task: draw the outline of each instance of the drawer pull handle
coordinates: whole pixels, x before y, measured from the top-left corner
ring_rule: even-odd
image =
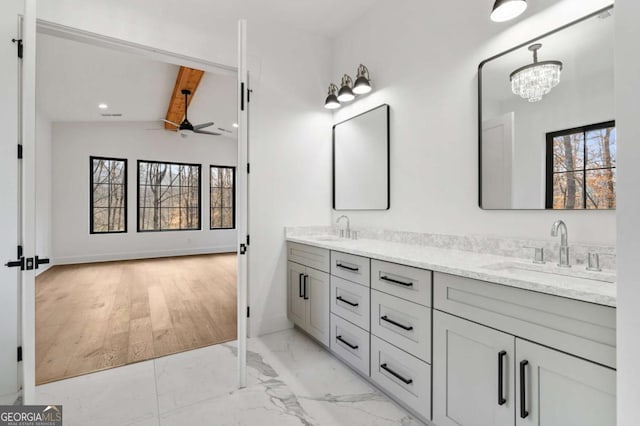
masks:
[[[347,300],[342,298],[342,296],[337,296],[336,299],[337,300],[347,304],[353,307],[358,307],[359,305],[359,303],[357,303],[351,302]]]
[[[406,384],[408,385],[414,382],[412,379],[408,379],[402,376],[394,371],[388,367],[386,363],[380,365],[381,368],[389,373]]]
[[[504,391],[503,387],[504,379],[504,359],[508,353],[503,350],[498,353],[498,405],[502,406],[508,401],[504,396]]]
[[[413,282],[405,282],[391,278],[387,276],[382,276],[381,275],[380,280],[386,281],[391,283],[400,285],[404,286],[409,287],[413,286]]]
[[[353,350],[359,349],[357,348],[359,347],[358,345],[354,345],[343,339],[341,335],[337,336],[336,335],[336,340],[337,340],[341,342],[349,347]]]
[[[383,320],[395,326],[403,329],[407,331],[409,331],[413,330],[413,326],[407,326],[399,323],[391,319],[389,319],[386,315],[381,317],[381,320]]]
[[[526,368],[529,363],[526,359],[520,362],[520,417],[523,419],[528,417],[529,413],[526,409],[526,383],[525,379],[526,373]]]
[[[336,266],[336,267],[340,268],[345,269],[352,272],[358,272],[360,268],[356,267],[352,267],[341,263],[337,263]]]
[[[299,297],[302,298],[304,297],[303,288],[303,279],[304,273],[300,273],[299,276]]]

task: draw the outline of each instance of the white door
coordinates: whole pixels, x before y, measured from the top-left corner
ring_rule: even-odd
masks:
[[[482,123],[482,166],[481,207],[488,209],[503,209],[512,207],[513,154],[514,130],[514,113],[510,112],[487,120]]]
[[[515,337],[438,311],[434,311],[433,350],[433,421],[439,426],[513,426],[515,401],[513,366],[515,353]]]
[[[20,0],[4,0],[2,6],[2,14],[0,14],[0,63],[0,113],[3,135],[0,141],[0,172],[3,182],[0,188],[0,268],[0,402],[13,402],[8,399],[19,390],[17,351],[19,344],[19,311],[20,267],[7,267],[6,262],[18,260],[18,248],[21,230],[19,218],[19,162],[17,154],[17,146],[19,142],[19,59],[17,55],[17,44],[10,41],[14,39],[20,39],[19,28],[19,17],[23,12],[24,2]]]
[[[330,342],[330,307],[329,303],[330,297],[330,283],[329,274],[310,268],[306,268],[306,273],[303,292],[307,303],[306,310],[306,329],[309,334],[328,347]]]
[[[541,426],[616,426],[616,374],[615,370],[523,340],[516,339],[516,366],[517,371],[516,390],[519,396],[516,400],[516,426],[530,425]]]
[[[237,328],[238,350],[238,379],[240,387],[246,387],[246,355],[248,311],[248,287],[247,283],[248,273],[248,252],[247,241],[248,217],[247,213],[248,199],[248,177],[246,164],[248,163],[248,92],[247,48],[246,33],[246,21],[241,19],[238,23],[238,150],[238,163],[236,179],[236,197],[238,254],[237,291],[238,324]]]
[[[304,297],[304,277],[307,269],[303,266],[293,262],[288,262],[288,276],[287,280],[288,284],[288,313],[289,319],[299,326],[303,328],[305,327],[306,315],[306,301]]]

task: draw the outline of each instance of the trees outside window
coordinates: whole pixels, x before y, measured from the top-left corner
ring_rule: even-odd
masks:
[[[146,161],[138,160],[138,231],[201,230],[201,166],[197,164],[190,164]]]
[[[90,234],[109,233],[120,233],[127,232],[127,159],[121,159],[90,156]]]
[[[616,135],[615,122],[611,121],[547,134],[546,209],[614,209],[616,205],[615,185],[616,181]]]
[[[231,229],[235,228],[235,167],[221,166],[210,166],[210,229]]]

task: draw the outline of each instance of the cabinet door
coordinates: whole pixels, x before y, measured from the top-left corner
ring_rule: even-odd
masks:
[[[330,283],[329,274],[321,272],[311,268],[307,268],[306,273],[305,286],[304,292],[307,298],[306,315],[306,331],[326,346],[328,347],[330,342],[330,308],[329,304],[330,294]]]
[[[565,426],[616,426],[616,381],[615,370],[520,339],[516,339],[516,366],[517,371],[516,388],[519,395],[516,404],[516,425]]]
[[[438,311],[433,310],[433,422],[439,426],[513,426],[515,401],[513,366],[515,354],[515,337]]]
[[[306,314],[306,301],[303,294],[304,276],[306,273],[306,268],[303,266],[293,262],[288,262],[288,318],[301,328],[305,328]]]

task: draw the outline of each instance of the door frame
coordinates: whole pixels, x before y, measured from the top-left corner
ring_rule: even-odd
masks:
[[[23,37],[26,46],[36,46],[36,33],[46,34],[129,53],[172,64],[192,67],[206,71],[238,76],[238,87],[241,79],[239,67],[208,61],[203,59],[103,35],[36,18],[36,0],[25,0],[24,30]],[[22,311],[22,327],[23,363],[22,367],[24,404],[35,404],[35,271],[23,271]],[[248,283],[246,279],[248,275],[248,255],[241,255],[240,244],[245,242],[248,231],[246,220],[248,216],[248,200],[246,189],[249,174],[243,164],[237,163],[237,179],[245,187],[240,197],[236,197],[236,211],[240,220],[244,220],[245,226],[236,226],[237,238],[236,250],[239,259],[238,266],[237,296],[238,306],[247,306]],[[35,147],[35,115],[36,93],[35,88],[36,78],[35,49],[25,48],[23,67],[23,116],[22,127],[23,139],[25,146]],[[25,220],[33,225],[25,227],[25,253],[35,252],[35,190],[29,195],[29,188],[35,189],[35,149],[26,150],[25,156],[31,155],[28,161],[23,162],[25,182],[23,193],[30,196],[25,200]],[[246,386],[246,345],[248,322],[246,309],[237,311],[238,337],[238,387]],[[248,114],[242,114],[238,103],[239,134],[238,139],[238,160],[247,159],[248,129]],[[245,50],[238,52],[239,63],[244,64],[244,81],[248,87],[248,72],[246,65],[246,35],[239,42],[238,47]],[[246,34],[246,21],[239,21],[239,34]]]

